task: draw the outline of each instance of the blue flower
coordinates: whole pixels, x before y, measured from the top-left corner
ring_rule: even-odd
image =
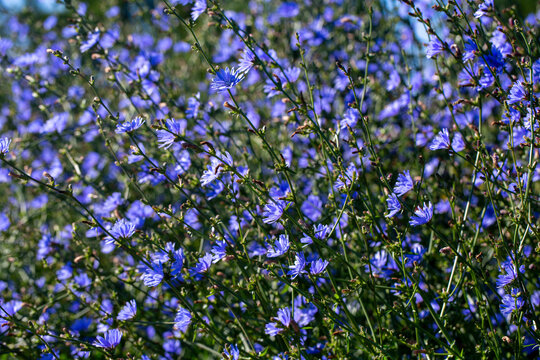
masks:
[[[227,242],[225,241],[218,241],[215,243],[217,244],[212,247],[211,251],[213,255],[212,262],[215,263],[222,259],[226,256]]]
[[[168,130],[157,130],[156,133],[158,140],[158,147],[168,149],[176,140],[177,136],[181,136],[187,125],[187,122],[183,119],[179,120],[171,119],[166,120],[166,126]]]
[[[479,9],[474,13],[474,17],[477,18],[487,15],[488,11],[494,7],[494,0],[486,0],[481,4],[479,5]]]
[[[401,197],[402,196],[408,192],[413,189],[414,185],[412,178],[411,178],[409,170],[407,170],[402,173],[398,175],[398,178],[393,191],[396,195]]]
[[[444,128],[436,135],[431,145],[429,147],[430,150],[449,149],[451,147],[449,134],[448,129]]]
[[[228,360],[238,360],[239,358],[240,353],[237,345],[235,344],[228,344],[230,345],[224,347],[223,352],[224,358]]]
[[[91,48],[96,44],[97,44],[100,38],[100,31],[95,31],[97,32],[90,33],[88,36],[87,40],[81,42],[80,51],[83,53],[87,51]]]
[[[101,336],[97,336],[97,337],[93,344],[95,346],[107,349],[112,349],[116,347],[120,342],[122,338],[122,333],[120,330],[116,329],[111,329],[113,330],[108,330],[103,337]]]
[[[324,272],[329,263],[327,260],[323,260],[320,258],[317,259],[311,262],[310,272],[312,275],[316,275],[321,273]]]
[[[174,329],[179,330],[184,333],[186,332],[191,322],[192,316],[190,312],[187,309],[180,307],[177,312],[175,319]]]
[[[116,222],[113,226],[110,232],[114,237],[118,238],[127,239],[133,236],[133,235],[135,231],[135,224],[125,219],[121,219]]]
[[[518,82],[514,83],[509,93],[507,100],[508,104],[513,104],[518,103],[525,99],[527,95],[527,92],[521,81],[516,81]]]
[[[189,269],[190,274],[193,276],[207,272],[212,264],[213,258],[212,254],[208,253],[203,256],[203,257],[199,258],[198,263],[193,268]]]
[[[523,307],[524,303],[521,297],[518,296],[520,290],[516,289],[512,289],[511,294],[506,294],[502,297],[500,308],[501,312],[504,316],[508,316],[513,312]]]
[[[139,128],[144,124],[145,120],[141,117],[138,116],[131,120],[126,121],[117,125],[115,132],[118,134],[127,132],[131,132]]]
[[[201,14],[204,13],[207,7],[207,5],[206,0],[196,0],[196,1],[192,8],[191,16],[193,21],[196,21]]]
[[[231,69],[227,68],[225,69],[221,69],[217,72],[215,77],[212,81],[210,88],[212,91],[219,92],[225,91],[231,89],[235,86],[241,81],[242,81],[244,77],[244,73],[238,71],[233,68]]]
[[[292,276],[292,279],[294,279],[299,275],[307,273],[305,269],[306,262],[303,252],[302,254],[301,252],[296,254],[295,258],[295,262],[293,265],[289,266],[289,270],[287,274]]]
[[[278,328],[278,323],[272,322],[265,325],[265,333],[271,336],[274,336],[285,330],[279,327]]]
[[[465,148],[465,143],[462,136],[458,131],[453,137],[451,147],[452,145],[452,150],[457,153],[458,152],[463,151]]]
[[[388,209],[389,213],[385,216],[390,218],[396,215],[401,209],[401,205],[397,196],[393,193],[391,194],[390,194],[386,201],[387,201]]]
[[[137,311],[137,307],[136,302],[134,299],[125,304],[125,305],[119,312],[117,318],[119,320],[127,320],[131,319],[136,316]]]
[[[443,51],[443,45],[437,37],[433,36],[427,47],[426,56],[428,58],[432,58],[434,57]]]
[[[503,268],[505,273],[498,276],[496,283],[498,288],[501,288],[511,283],[516,279],[518,275],[517,270],[515,265],[510,262],[506,263],[504,263],[503,262],[501,271]],[[521,265],[519,271],[519,272],[524,273],[525,269],[524,265]]]
[[[201,177],[201,185],[205,186],[209,184],[215,180],[218,179],[220,174],[223,169],[223,165],[233,166],[233,160],[231,155],[227,152],[223,153],[219,152],[211,159],[211,164],[207,166],[207,170],[204,171]]]
[[[4,155],[8,153],[9,152],[9,148],[12,140],[8,138],[4,137],[5,138],[0,138],[0,155]]]
[[[289,325],[291,321],[291,309],[287,307],[286,308],[282,308],[278,310],[277,315],[277,320],[279,320],[285,327],[289,327]]]
[[[290,246],[288,235],[284,234],[281,234],[277,240],[275,242],[273,246],[267,243],[267,257],[271,258],[280,256],[287,252]]]
[[[322,214],[323,203],[318,196],[314,195],[309,195],[307,199],[303,203],[301,207],[302,212],[312,221],[315,222],[319,219]]]
[[[152,263],[150,267],[145,267],[145,271],[141,276],[141,280],[143,280],[144,284],[149,287],[154,287],[160,284],[164,277],[162,264],[160,262],[156,263]]]
[[[265,205],[263,213],[263,223],[269,224],[277,222],[282,216],[284,211],[288,204],[286,201],[280,200],[272,201]]]
[[[423,207],[418,207],[409,222],[411,226],[417,226],[422,225],[427,223],[432,219],[433,213],[433,208],[431,203],[430,201],[427,205],[425,202]]]

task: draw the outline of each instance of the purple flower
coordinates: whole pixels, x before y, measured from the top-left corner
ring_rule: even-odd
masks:
[[[100,31],[95,31],[97,32],[90,33],[88,36],[87,40],[81,42],[80,51],[83,53],[87,51],[91,48],[96,44],[97,44],[100,38]]]
[[[9,148],[12,140],[8,138],[4,137],[5,138],[0,138],[0,155],[4,155],[8,153],[9,152]]]
[[[276,202],[272,201],[265,205],[263,213],[263,223],[269,224],[277,222],[282,216],[285,209],[288,204],[286,201],[281,200],[277,200]]]
[[[243,52],[239,62],[239,66],[237,71],[240,73],[246,73],[254,66],[255,62],[256,59],[254,54],[252,53],[250,49],[246,48]]]
[[[3,303],[0,299],[0,305],[1,303],[2,307],[0,310],[0,318],[5,318],[3,319],[9,320],[9,317],[13,317],[23,306],[23,302],[18,300],[11,300],[7,302]]]
[[[190,274],[193,276],[195,275],[204,273],[208,271],[212,263],[213,259],[213,258],[212,254],[208,253],[203,256],[203,257],[199,258],[198,262],[195,267],[189,269]]]
[[[184,333],[186,332],[191,322],[192,316],[190,312],[187,309],[180,307],[177,312],[175,319],[174,329],[179,330]]]
[[[288,308],[282,308],[278,310],[277,315],[277,320],[278,320],[284,325],[282,326],[288,327],[291,321],[291,309],[287,307]]]
[[[451,147],[448,129],[444,128],[436,135],[431,145],[429,147],[430,150],[448,149]]]
[[[418,207],[415,212],[413,216],[411,218],[409,224],[412,226],[417,226],[422,225],[428,223],[431,219],[433,215],[433,208],[431,203],[430,201],[427,205],[425,202],[423,207]]]
[[[134,119],[126,121],[117,125],[115,132],[118,134],[127,132],[131,132],[139,128],[144,124],[145,120],[141,117],[135,117]]]
[[[207,5],[206,0],[196,0],[196,1],[192,8],[191,16],[193,21],[196,21],[201,14],[204,13],[207,7]]]
[[[242,81],[244,77],[244,73],[238,71],[233,68],[231,69],[227,68],[225,69],[221,69],[217,72],[215,77],[212,81],[210,88],[212,91],[219,92],[225,91],[231,89],[235,86],[241,81]]]
[[[144,284],[149,287],[154,287],[160,284],[164,277],[162,264],[158,262],[159,263],[152,263],[150,267],[146,267],[144,272],[141,276],[141,280],[143,280]]]
[[[501,288],[513,282],[518,276],[517,270],[515,265],[510,262],[506,263],[502,263],[502,269],[500,270],[504,270],[504,274],[499,275],[496,282],[498,288]],[[519,272],[524,273],[525,269],[524,265],[521,265],[519,271]]]
[[[97,337],[93,344],[95,346],[107,349],[112,349],[116,347],[120,342],[122,338],[122,333],[120,330],[116,329],[112,329],[107,331],[103,337],[101,336],[97,336]]]
[[[501,301],[500,308],[501,312],[504,316],[508,316],[508,315],[524,306],[524,302],[521,297],[518,296],[520,290],[516,289],[512,289],[511,294],[505,294]]]
[[[306,262],[303,252],[302,254],[301,252],[296,254],[295,259],[295,263],[289,267],[288,275],[291,275],[293,280],[294,279],[301,274],[303,274],[307,273],[305,269]]]
[[[462,136],[458,131],[453,137],[451,147],[452,145],[452,150],[457,153],[465,149],[465,143]]]
[[[158,147],[168,149],[176,140],[177,136],[181,135],[187,126],[187,122],[183,119],[179,120],[171,119],[166,120],[166,126],[168,130],[157,130],[156,133],[158,140]]]
[[[228,360],[238,360],[240,355],[240,353],[237,345],[235,344],[231,344],[229,345],[224,347],[223,352],[224,358]]]
[[[267,243],[267,257],[271,258],[280,256],[287,252],[290,246],[288,235],[284,234],[280,235],[279,236],[279,237],[275,242],[273,246],[272,246]]]
[[[284,330],[284,329],[278,327],[278,323],[272,322],[265,325],[265,333],[271,336],[274,336],[278,334]]]
[[[137,311],[137,307],[136,302],[134,299],[125,304],[125,305],[119,312],[117,318],[119,320],[127,320],[131,319],[136,316]]]
[[[412,178],[411,178],[409,170],[405,170],[403,174],[398,174],[398,178],[393,191],[396,195],[401,197],[402,196],[408,192],[413,189],[414,185]]]
[[[432,58],[434,57],[443,51],[443,45],[439,40],[437,37],[433,36],[427,47],[426,56],[428,58]]]
[[[494,7],[494,0],[486,0],[481,4],[479,5],[479,9],[474,13],[474,17],[477,18],[487,15],[487,12]]]
[[[125,219],[120,219],[122,220],[119,220],[115,223],[110,231],[113,236],[117,238],[127,239],[133,236],[133,235],[135,231],[135,224]]]
[[[323,206],[323,203],[318,196],[314,195],[309,195],[307,199],[303,203],[301,207],[302,212],[312,221],[315,222],[319,219],[322,214],[321,210]]]
[[[388,209],[389,213],[385,216],[391,218],[395,216],[401,209],[401,205],[397,196],[393,193],[391,194],[390,194],[386,201],[387,201]]]
[[[312,275],[316,275],[321,273],[324,272],[329,263],[327,260],[323,260],[320,258],[317,259],[311,262],[310,272]]]
[[[514,83],[510,91],[507,99],[507,103],[509,104],[513,104],[518,103],[525,99],[527,95],[527,92],[521,81],[517,81],[519,82]]]
[[[201,185],[205,186],[209,184],[215,180],[218,179],[220,174],[223,169],[223,165],[227,165],[232,167],[233,163],[232,156],[228,152],[222,153],[218,152],[211,160],[211,164],[207,166],[207,170],[204,171],[201,177]]]
[[[216,245],[213,246],[211,251],[213,255],[212,262],[215,263],[224,258],[226,255],[227,242],[225,241],[218,241],[217,240]]]

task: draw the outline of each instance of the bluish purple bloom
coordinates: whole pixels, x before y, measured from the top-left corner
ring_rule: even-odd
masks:
[[[278,334],[284,330],[283,328],[278,327],[278,323],[272,322],[265,325],[265,332],[267,335],[274,336]]]
[[[113,226],[110,232],[114,237],[118,238],[127,239],[132,237],[136,229],[135,224],[125,219],[121,219],[116,222]]]
[[[401,197],[402,196],[408,192],[413,189],[414,185],[412,178],[411,178],[409,170],[407,170],[402,173],[404,174],[399,174],[395,185],[393,191],[396,195]]]
[[[245,74],[238,71],[233,68],[231,69],[227,68],[218,70],[215,77],[212,81],[210,88],[212,91],[219,92],[225,91],[231,89],[236,86],[239,82],[243,80]]]
[[[138,116],[134,118],[134,119],[126,121],[117,125],[115,132],[118,134],[122,133],[131,132],[139,128],[144,124],[145,120],[141,117]]]
[[[292,279],[296,279],[295,278],[300,275],[308,272],[305,270],[306,261],[303,253],[301,252],[296,254],[295,259],[295,263],[289,267],[288,275],[291,275]]]
[[[284,234],[281,234],[275,242],[273,246],[267,243],[267,257],[271,258],[280,256],[287,252],[290,246],[288,235]]]
[[[316,275],[320,274],[325,271],[326,267],[328,266],[329,262],[320,258],[317,259],[311,262],[310,271],[311,275]]]
[[[513,104],[518,103],[525,99],[527,95],[527,91],[523,85],[522,81],[516,81],[518,82],[514,83],[509,93],[507,100],[508,104]]]
[[[256,58],[255,56],[250,49],[246,48],[243,52],[239,62],[238,71],[237,69],[238,73],[246,73],[254,66]]]
[[[428,58],[432,58],[442,52],[444,48],[443,45],[437,37],[433,36],[429,43],[427,47],[426,56]]]
[[[226,360],[238,360],[240,355],[240,353],[237,345],[235,344],[228,344],[230,345],[224,347],[223,352],[223,354]]]
[[[127,320],[131,319],[136,316],[137,311],[137,307],[136,302],[134,299],[126,303],[124,307],[119,311],[117,318],[119,320]]]
[[[97,336],[97,337],[93,344],[95,346],[107,349],[112,349],[116,347],[120,342],[122,338],[122,334],[123,335],[121,331],[117,329],[112,329],[107,331],[103,337],[101,336]]]
[[[513,312],[518,310],[522,308],[524,304],[524,302],[520,296],[518,296],[520,290],[516,289],[512,289],[511,294],[505,294],[501,301],[500,307],[501,313],[505,316],[509,316]]]
[[[481,4],[479,5],[479,9],[474,13],[474,17],[477,18],[487,15],[487,14],[489,10],[494,8],[494,0],[486,0]]]
[[[213,259],[213,255],[209,253],[202,256],[204,257],[199,258],[198,262],[195,267],[189,269],[190,274],[193,276],[195,275],[204,273],[208,271],[211,266]]]
[[[193,5],[191,13],[191,17],[193,21],[196,21],[200,15],[206,11],[207,5],[206,0],[196,0],[194,5]]]
[[[186,309],[182,307],[180,307],[177,312],[175,319],[174,329],[179,330],[184,333],[186,332],[191,322],[192,318],[192,316],[190,312]]]
[[[308,196],[308,197],[302,204],[301,209],[305,216],[309,218],[311,221],[315,222],[321,217],[322,213],[323,203],[318,196],[312,194]]]
[[[277,200],[276,202],[272,201],[265,205],[263,213],[263,223],[269,224],[277,222],[282,216],[285,209],[288,204],[286,201],[281,200]]]
[[[158,147],[167,149],[177,140],[177,136],[181,136],[187,125],[187,121],[183,119],[179,120],[173,119],[167,119],[166,124],[167,130],[157,130],[156,133],[158,140]]]
[[[449,133],[447,128],[443,128],[436,136],[433,140],[431,145],[429,147],[430,150],[449,149],[450,149],[451,146]]]
[[[451,147],[452,145],[452,150],[457,153],[464,150],[466,146],[462,136],[461,133],[458,132],[457,131],[453,137]]]
[[[95,45],[97,44],[100,38],[100,31],[98,31],[88,34],[87,40],[81,42],[80,51],[83,53],[87,51]]]
[[[390,194],[386,201],[387,201],[388,209],[389,213],[385,216],[390,218],[396,215],[401,209],[401,204],[399,201],[398,197],[393,193],[391,194]]]
[[[145,267],[144,273],[141,276],[141,280],[143,280],[144,284],[149,287],[154,287],[160,284],[164,276],[162,264],[158,262],[159,263],[152,263],[150,267]]]
[[[289,327],[291,320],[291,309],[287,307],[286,308],[282,308],[278,310],[277,315],[277,320],[279,320],[281,322],[283,326],[288,327]]]
[[[0,155],[4,155],[8,153],[9,152],[9,148],[12,140],[8,138],[4,137],[2,138],[0,138]]]
[[[218,240],[214,246],[213,246],[211,251],[213,255],[212,262],[215,263],[222,259],[226,256],[227,242],[225,241],[220,241]]]
[[[518,273],[515,265],[510,262],[507,262],[502,264],[502,269],[500,270],[504,270],[504,274],[498,275],[496,283],[498,288],[501,288],[510,284],[518,277]],[[525,269],[524,265],[520,265],[519,272],[524,273]]]
[[[23,306],[23,302],[18,300],[11,300],[5,303],[0,300],[0,303],[2,307],[0,310],[0,318],[5,318],[3,319],[9,320],[9,318],[14,316]]]
[[[415,212],[413,216],[411,216],[410,222],[409,222],[411,226],[417,226],[422,225],[427,223],[432,219],[433,213],[433,208],[431,203],[430,201],[427,205],[425,202],[423,207],[418,207]]]

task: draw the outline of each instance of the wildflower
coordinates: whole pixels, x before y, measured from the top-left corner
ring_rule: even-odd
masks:
[[[498,288],[501,288],[513,282],[518,276],[518,272],[516,266],[510,262],[502,264],[502,269],[500,270],[504,270],[504,274],[498,275],[496,283]],[[524,265],[520,265],[519,272],[524,273],[525,269]]]
[[[432,143],[429,147],[430,150],[449,149],[451,145],[450,142],[449,134],[448,129],[444,128],[436,135]]]
[[[189,270],[191,275],[195,275],[204,273],[208,271],[212,263],[213,258],[212,254],[209,253],[203,256],[204,257],[199,258],[198,262],[195,267],[194,267]]]
[[[263,223],[269,224],[277,222],[281,217],[287,205],[286,201],[279,200],[273,203],[273,201],[265,205],[263,215]]]
[[[196,21],[200,15],[206,11],[207,5],[206,0],[196,0],[195,3],[192,8],[191,16],[193,21]]]
[[[9,152],[9,148],[12,140],[8,138],[4,137],[5,138],[0,138],[0,155],[4,155],[8,153]]]
[[[201,185],[205,186],[209,184],[218,178],[224,164],[232,167],[233,163],[232,156],[228,152],[222,153],[218,152],[211,160],[211,164],[207,166],[207,170],[204,171],[201,177]]]
[[[451,146],[453,151],[457,153],[458,152],[463,151],[465,148],[465,144],[462,136],[458,131],[453,137]]]
[[[284,329],[278,327],[278,323],[272,322],[265,325],[265,333],[271,336],[274,336],[278,334],[284,330]]]
[[[144,272],[141,276],[141,280],[143,280],[145,286],[154,287],[160,284],[164,277],[162,264],[159,262],[157,263],[152,263],[150,267],[146,267]]]
[[[239,358],[240,353],[237,345],[235,344],[228,344],[230,345],[224,347],[223,352],[224,358],[228,360],[238,360]]]
[[[118,314],[117,319],[120,320],[127,320],[131,319],[135,316],[137,312],[137,307],[136,302],[134,299],[125,304],[125,305],[120,311]]]
[[[288,275],[292,275],[292,279],[294,279],[298,276],[306,273],[305,267],[306,263],[306,262],[303,252],[302,254],[301,252],[296,254],[295,259],[295,263],[289,267]]]
[[[521,81],[517,81],[519,82],[514,83],[509,93],[507,100],[508,104],[513,104],[518,103],[523,100],[524,100],[527,95],[527,94],[526,90]]]
[[[187,309],[180,307],[177,312],[175,319],[174,329],[179,330],[184,333],[187,331],[188,327],[190,324],[192,319],[192,315],[191,314]]]
[[[391,218],[397,214],[401,209],[401,205],[397,197],[393,192],[392,194],[390,194],[386,201],[387,201],[388,209],[389,213],[385,216]]]
[[[311,262],[310,272],[312,275],[316,275],[320,274],[325,271],[325,270],[329,263],[327,260],[323,260],[320,258],[317,259]]]
[[[167,149],[177,140],[177,136],[181,136],[187,125],[187,123],[184,119],[179,120],[171,119],[167,119],[166,124],[167,130],[157,130],[156,133],[158,140],[158,147]]]
[[[399,174],[398,177],[397,181],[393,190],[396,195],[401,197],[402,196],[408,192],[413,189],[414,185],[412,178],[411,178],[409,170],[405,170],[403,174]]]
[[[518,296],[520,290],[516,289],[512,289],[511,294],[506,294],[502,297],[500,308],[501,312],[504,316],[508,316],[508,315],[524,306],[524,302],[521,297]]]
[[[213,246],[211,251],[213,255],[212,262],[215,263],[224,258],[226,255],[227,242],[225,241],[217,241],[215,246]]]
[[[302,212],[312,221],[314,222],[318,220],[322,214],[323,203],[318,196],[314,195],[309,195],[307,199],[303,203],[301,207]]]
[[[430,201],[427,205],[425,202],[423,207],[418,207],[409,222],[411,226],[417,226],[422,225],[428,223],[431,219],[433,215],[433,208],[431,203]]]
[[[81,42],[80,51],[83,53],[87,51],[95,45],[97,44],[100,38],[100,31],[95,31],[97,32],[90,33],[88,36],[87,40]]]
[[[432,37],[432,38],[427,47],[426,56],[428,58],[433,58],[437,55],[443,51],[443,45],[437,37]]]
[[[120,342],[122,338],[122,333],[120,330],[116,329],[112,329],[107,331],[103,337],[101,336],[97,336],[97,337],[93,344],[95,346],[107,349],[112,349],[116,347]]]
[[[494,7],[494,0],[486,0],[481,4],[479,5],[479,9],[474,13],[474,17],[477,18],[487,15],[488,11]]]
[[[291,312],[290,308],[286,307],[288,308],[283,308],[278,310],[277,315],[277,320],[278,320],[284,325],[282,326],[288,327],[291,321]]]
[[[241,81],[243,80],[244,75],[238,71],[233,68],[231,69],[227,68],[225,69],[221,69],[217,72],[215,77],[212,81],[210,88],[212,91],[219,92],[225,91],[231,89],[235,86]]]
[[[268,243],[266,244],[268,249],[267,253],[267,257],[271,258],[280,256],[287,252],[290,246],[288,235],[283,234],[279,236],[278,240],[276,240],[273,246],[269,245]]]
[[[134,119],[126,121],[117,125],[115,132],[118,134],[129,132],[131,132],[139,128],[144,124],[145,120],[141,117],[135,117]]]
[[[250,49],[246,48],[243,52],[239,63],[238,72],[241,73],[246,73],[254,66],[256,58],[252,51]]]
[[[135,231],[135,224],[134,224],[129,221],[125,219],[121,219],[116,222],[110,231],[113,236],[117,238],[127,239],[132,237]]]

